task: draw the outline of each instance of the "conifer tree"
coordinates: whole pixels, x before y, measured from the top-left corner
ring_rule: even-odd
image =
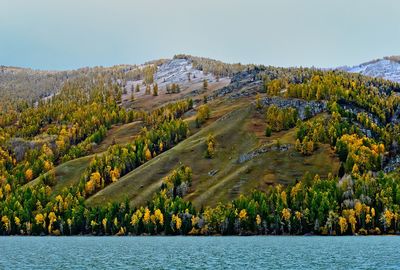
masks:
[[[208,83],[207,79],[204,79],[203,82],[203,89],[206,90],[208,89]]]
[[[156,82],[153,86],[153,96],[158,96],[158,86]]]

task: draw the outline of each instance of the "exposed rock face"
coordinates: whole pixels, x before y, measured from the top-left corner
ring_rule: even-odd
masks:
[[[258,75],[260,71],[256,68],[251,70],[240,72],[236,74],[232,77],[231,82],[229,85],[218,90],[208,97],[208,100],[211,100],[217,97],[222,97],[228,95],[232,98],[238,98],[242,97],[255,95],[260,89],[262,85],[262,80],[260,80]]]
[[[190,61],[186,59],[173,59],[168,61],[167,61],[158,68],[156,73],[154,77],[156,82],[161,86],[174,83],[182,85],[189,82],[189,75],[190,77],[190,82],[193,83],[201,82],[205,79],[211,82],[216,80],[212,74],[204,74],[202,70],[195,69]]]
[[[53,152],[56,147],[55,143],[56,137],[57,136],[50,136],[45,140],[39,140],[29,141],[22,138],[11,138],[8,142],[8,147],[14,154],[17,161],[18,162],[22,160],[28,150],[37,149],[41,149],[41,147],[45,144],[46,144],[53,150]]]
[[[217,174],[218,172],[218,170],[216,169],[214,169],[208,172],[209,177],[210,176],[213,176]]]
[[[217,81],[214,75],[210,73],[206,74],[202,71],[194,68],[191,61],[187,59],[174,59],[166,61],[159,67],[154,75],[154,82],[158,84],[159,89],[166,89],[167,85],[178,84],[182,89],[196,83],[201,83],[206,79],[209,83]],[[139,84],[143,90],[142,80],[137,80],[135,81],[127,81],[125,87],[128,92],[134,85]],[[187,94],[187,97],[191,97],[196,95],[196,92],[191,95]]]
[[[338,103],[343,109],[355,115],[356,115],[359,113],[364,113],[376,124],[380,126],[382,126],[382,124],[379,118],[375,115],[369,112],[362,108],[361,108],[343,100],[339,100]]]
[[[196,89],[184,95],[183,98],[188,98],[195,97],[199,95],[203,94],[208,91],[205,89]]]
[[[398,156],[393,157],[388,160],[387,164],[383,169],[384,172],[387,173],[394,171],[398,168],[400,167],[400,155],[396,155]]]
[[[392,118],[390,120],[391,123],[396,124],[400,124],[400,107],[398,107],[395,111]]]
[[[292,107],[297,109],[299,118],[302,120],[304,120],[322,112],[326,111],[327,107],[327,101],[309,101],[298,99],[290,99],[278,97],[266,97],[261,100],[262,105],[266,106],[275,105],[280,108],[288,108]]]

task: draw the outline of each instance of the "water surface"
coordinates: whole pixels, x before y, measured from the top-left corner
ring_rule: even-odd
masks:
[[[400,237],[393,236],[365,237],[298,237],[292,236],[272,237],[253,236],[255,237],[0,237],[0,269],[140,269],[291,269],[400,269]]]

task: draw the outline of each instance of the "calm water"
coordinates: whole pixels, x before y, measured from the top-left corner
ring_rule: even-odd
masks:
[[[400,269],[400,237],[390,236],[380,237],[0,237],[0,269],[147,269],[296,269]]]

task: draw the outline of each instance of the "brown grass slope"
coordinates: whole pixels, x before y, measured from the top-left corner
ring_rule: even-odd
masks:
[[[81,176],[85,170],[89,165],[92,159],[97,155],[101,155],[106,151],[108,147],[114,143],[121,144],[125,144],[131,141],[140,131],[141,125],[142,123],[139,121],[128,123],[129,124],[119,125],[113,126],[107,133],[106,138],[98,145],[93,148],[93,154],[72,160],[61,164],[53,169],[56,177],[56,184],[52,187],[53,193],[57,194],[64,188],[74,185],[78,184]],[[40,177],[39,177],[26,184],[26,186],[30,186],[38,184],[40,181]]]
[[[162,178],[170,171],[182,163],[191,167],[193,171],[193,180],[191,188],[185,199],[192,201],[196,206],[211,205],[232,200],[241,194],[249,193],[254,189],[265,190],[271,183],[288,183],[300,178],[304,173],[319,174],[324,176],[331,172],[337,172],[338,162],[329,147],[322,144],[313,156],[305,157],[295,151],[293,146],[287,151],[272,150],[258,156],[246,162],[239,164],[238,160],[239,156],[247,153],[261,146],[275,146],[277,138],[283,144],[294,144],[295,138],[295,129],[277,133],[267,139],[259,132],[264,129],[265,125],[260,116],[250,104],[230,107],[221,102],[221,109],[217,104],[212,105],[215,114],[220,115],[219,109],[226,113],[217,120],[202,128],[196,133],[176,146],[136,169],[88,199],[87,204],[92,205],[99,205],[111,201],[122,201],[128,198],[132,205],[140,205],[151,199],[154,193],[158,191],[162,183]],[[203,158],[206,149],[205,140],[209,133],[214,135],[217,141],[216,156],[212,159]],[[214,171],[215,175],[211,176],[210,171]]]

